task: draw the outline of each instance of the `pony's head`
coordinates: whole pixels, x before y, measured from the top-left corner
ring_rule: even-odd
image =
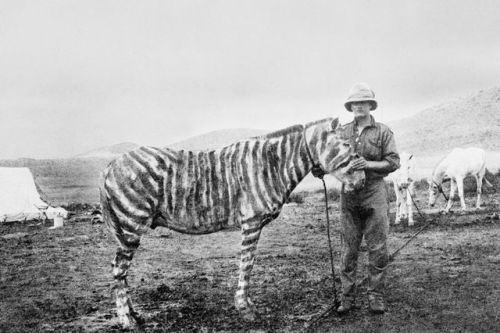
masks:
[[[437,180],[433,177],[432,177],[428,179],[429,197],[429,205],[430,207],[434,207],[437,198],[442,190],[442,181],[438,180]]]
[[[344,188],[347,192],[360,189],[364,186],[365,178],[365,171],[352,171],[348,163],[353,159],[357,157],[351,144],[350,140],[346,139],[338,119],[328,118],[323,120],[318,121],[307,124],[304,129],[306,148],[313,162],[320,165],[324,172],[333,176],[344,184]]]
[[[400,168],[397,170],[395,180],[399,189],[402,190],[407,190],[412,181],[414,177],[414,173],[413,154],[408,153],[403,151],[400,155]]]

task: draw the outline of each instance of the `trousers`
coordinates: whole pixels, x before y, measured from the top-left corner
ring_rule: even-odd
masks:
[[[368,287],[368,293],[382,295],[385,283],[386,268],[389,260],[387,246],[387,240],[389,227],[387,189],[384,179],[367,182],[363,189],[352,193],[341,193],[341,222],[343,241],[341,261],[341,270],[342,294],[347,297],[354,296],[355,290],[357,265],[359,248],[364,235],[368,251],[368,274],[369,278]]]

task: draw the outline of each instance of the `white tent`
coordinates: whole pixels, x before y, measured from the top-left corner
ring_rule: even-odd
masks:
[[[27,168],[14,168],[0,167],[0,222],[18,221],[47,218],[54,218],[55,214],[61,216],[66,217],[67,213],[64,209],[60,208],[55,209],[51,207],[41,199],[37,191],[31,171]]]

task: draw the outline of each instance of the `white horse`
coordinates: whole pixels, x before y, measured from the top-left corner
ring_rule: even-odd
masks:
[[[408,226],[414,226],[413,211],[413,207],[412,198],[414,194],[415,166],[414,160],[412,159],[413,155],[403,151],[400,155],[400,168],[393,172],[387,177],[392,180],[396,196],[396,212],[395,225],[399,224],[402,219],[408,218]]]
[[[478,148],[455,148],[441,161],[438,164],[433,171],[431,180],[429,182],[429,204],[432,208],[440,192],[444,195],[442,188],[443,181],[451,180],[449,198],[444,212],[449,212],[452,205],[456,190],[458,190],[462,211],[466,211],[466,207],[464,198],[463,179],[467,176],[471,175],[476,178],[477,186],[477,195],[476,208],[481,208],[482,183],[483,179],[488,186],[492,186],[484,177],[486,169],[485,166],[485,150]]]

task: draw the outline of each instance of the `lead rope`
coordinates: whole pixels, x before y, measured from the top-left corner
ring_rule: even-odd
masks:
[[[333,311],[334,313],[340,304],[340,302],[337,296],[337,292],[335,280],[335,274],[333,254],[332,244],[331,240],[330,231],[330,225],[328,207],[327,191],[325,182],[322,176],[316,178],[320,178],[323,184],[325,201],[326,216],[327,224],[327,233],[329,249],[330,257],[331,268],[332,280],[332,286],[334,298],[333,305],[330,306],[315,318],[305,323],[306,332],[312,329],[317,322],[328,315]]]
[[[334,297],[334,306],[337,307],[339,306],[339,302],[337,298],[337,292],[335,282],[334,260],[333,259],[333,251],[331,243],[330,228],[329,216],[328,207],[327,190],[323,175],[319,176],[315,176],[322,181],[324,190],[325,204],[325,208],[327,224],[327,233],[328,241],[330,256],[331,269],[332,277],[332,282]],[[315,163],[313,159],[306,139],[305,132],[304,128],[303,136],[304,138],[304,142],[307,154],[309,158],[313,164],[313,167],[320,165]]]
[[[337,307],[340,305],[338,300],[335,279],[334,261],[333,256],[333,252],[331,239],[330,232],[330,226],[328,206],[327,191],[325,182],[323,178],[321,178],[323,184],[325,200],[325,206],[327,225],[327,231],[328,243],[329,247],[330,259],[332,278],[332,286],[334,298],[334,306]]]
[[[444,197],[447,202],[449,200],[445,193],[444,192],[442,188],[442,185],[438,185],[433,179],[433,183],[438,187],[438,189],[440,192]],[[413,198],[412,199],[413,201]]]
[[[326,316],[331,312],[336,310],[340,304],[337,295],[335,280],[335,275],[333,255],[333,251],[331,243],[330,228],[328,205],[327,192],[326,185],[324,180],[323,175],[319,176],[314,176],[322,180],[324,190],[325,202],[326,215],[327,223],[327,233],[328,241],[330,256],[331,269],[332,277],[332,285],[334,297],[334,304],[332,305],[315,318],[305,323],[306,332],[308,331],[321,319]],[[307,154],[313,165],[313,167],[319,165],[314,163],[314,159],[313,159],[307,142],[305,132],[305,128],[303,132],[304,142]]]

